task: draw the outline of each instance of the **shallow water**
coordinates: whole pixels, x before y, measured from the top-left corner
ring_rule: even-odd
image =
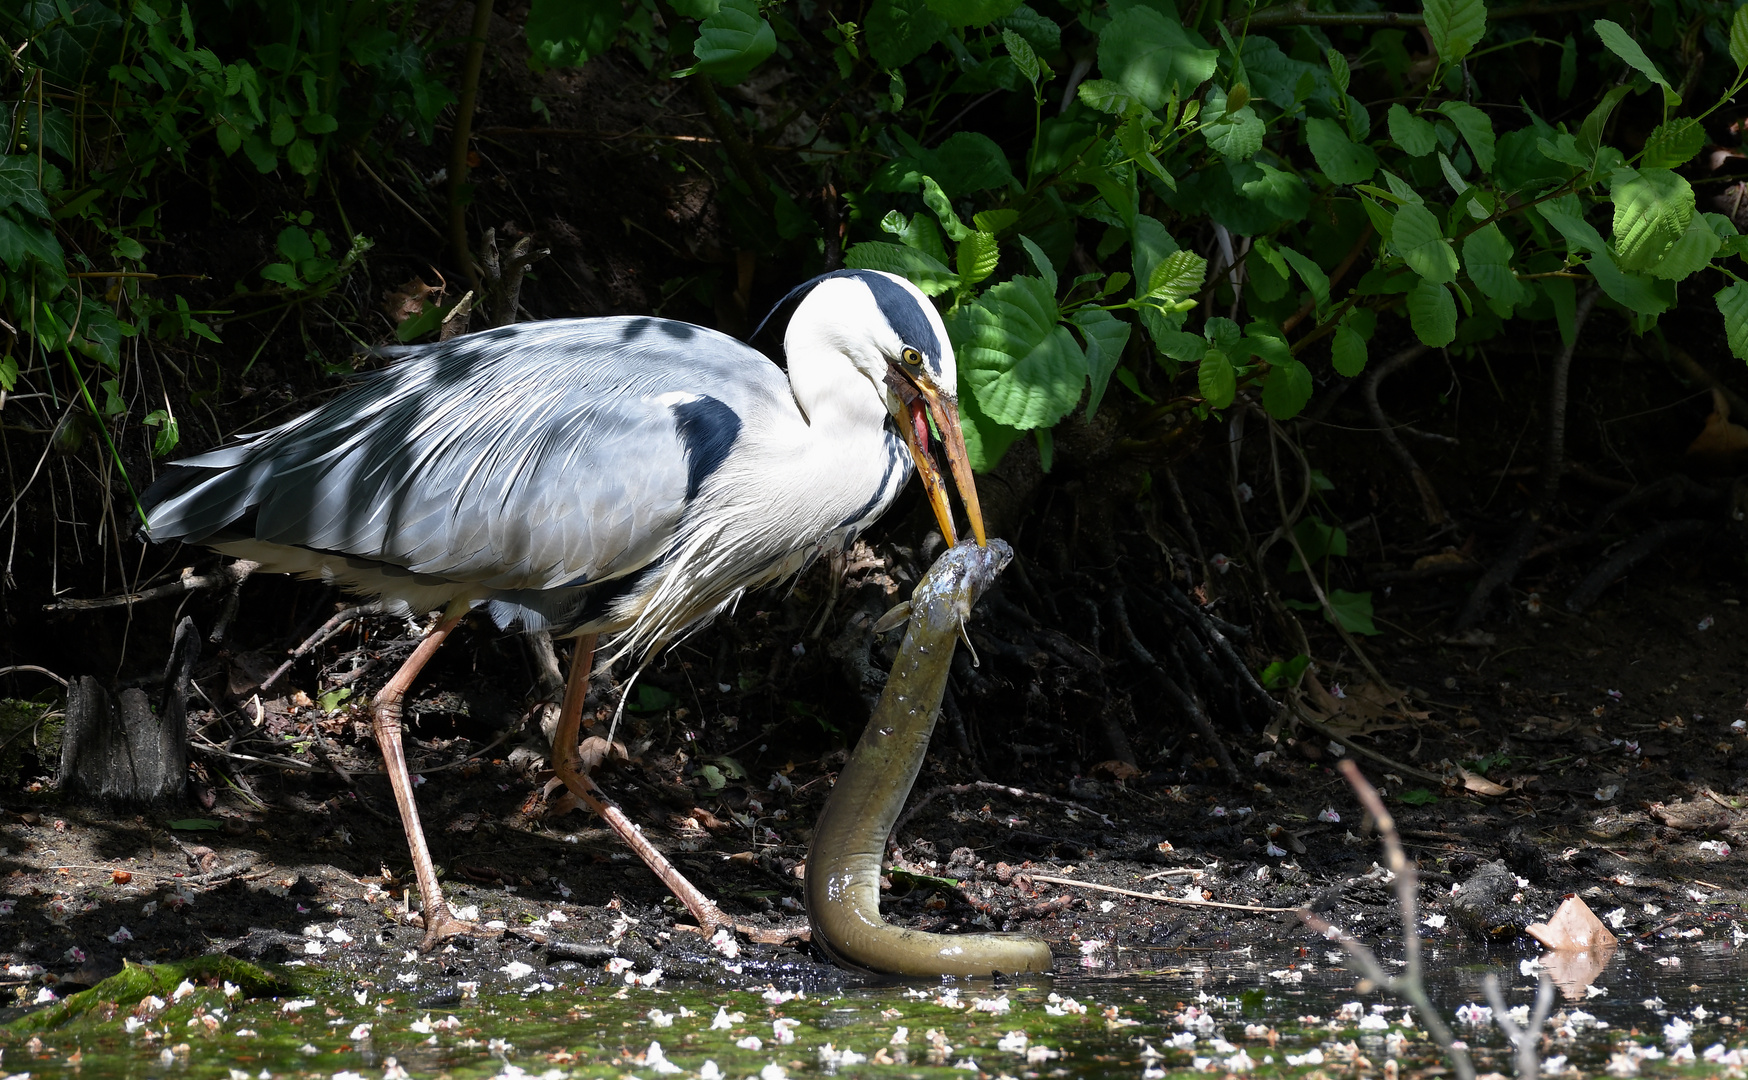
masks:
[[[1381,991],[1357,992],[1355,975],[1328,955],[1122,951],[1107,960],[1096,948],[1079,971],[1015,984],[891,985],[793,997],[791,991],[729,991],[692,985],[578,986],[569,972],[511,965],[505,976],[526,992],[465,997],[468,988],[421,975],[416,986],[396,980],[424,963],[416,960],[380,973],[378,986],[303,969],[297,998],[227,998],[221,986],[195,988],[162,1006],[100,1008],[55,1030],[0,1035],[5,1074],[40,1077],[315,1077],[484,1076],[780,1079],[783,1075],[938,1076],[1144,1078],[1209,1071],[1283,1075],[1380,1073],[1392,1057],[1407,1076],[1441,1063],[1420,1024],[1405,1024],[1405,1008]],[[1716,941],[1643,950],[1623,945],[1579,1000],[1557,999],[1544,1056],[1566,1056],[1568,1075],[1599,1075],[1628,1042],[1664,1057],[1635,1052],[1642,1075],[1722,1075],[1725,1063],[1679,1063],[1675,1051],[1748,1048],[1748,957],[1742,949]],[[1484,1001],[1480,981],[1490,971],[1499,975],[1511,1005],[1528,1004],[1537,980],[1512,959],[1429,949],[1425,956],[1432,995],[1459,1036],[1474,1046],[1480,1071],[1512,1071],[1500,1031],[1455,1020],[1459,1007]]]

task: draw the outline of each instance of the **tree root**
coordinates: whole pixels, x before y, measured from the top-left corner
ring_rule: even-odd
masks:
[[[1430,527],[1443,526],[1449,518],[1435,489],[1415,458],[1398,436],[1390,419],[1384,412],[1379,401],[1378,391],[1383,379],[1414,362],[1429,351],[1428,346],[1416,344],[1393,355],[1372,367],[1362,382],[1362,393],[1371,417],[1388,449],[1408,474],[1419,495],[1423,513]]]
[[[1568,611],[1581,613],[1597,600],[1603,592],[1635,565],[1670,540],[1703,532],[1711,523],[1696,519],[1678,519],[1660,523],[1640,533],[1602,563],[1593,569],[1569,596],[1565,604]]]

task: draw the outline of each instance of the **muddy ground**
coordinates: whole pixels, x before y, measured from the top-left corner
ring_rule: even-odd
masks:
[[[1112,397],[1096,426],[1065,424],[1049,475],[1027,441],[981,486],[994,526],[1021,554],[972,627],[982,666],[956,665],[952,701],[898,836],[888,916],[929,930],[1018,929],[1047,937],[1062,971],[1146,968],[1168,951],[1244,949],[1319,964],[1326,948],[1291,915],[1180,905],[1092,887],[1273,908],[1308,906],[1388,950],[1401,938],[1375,839],[1332,762],[1341,750],[1383,788],[1422,881],[1423,936],[1511,957],[1537,950],[1521,930],[1575,892],[1636,948],[1740,933],[1748,839],[1748,588],[1742,545],[1719,510],[1737,462],[1695,462],[1683,453],[1712,406],[1707,384],[1664,366],[1600,312],[1575,369],[1568,457],[1575,467],[1539,552],[1478,632],[1453,636],[1449,618],[1532,498],[1552,335],[1472,360],[1424,361],[1383,388],[1389,413],[1444,437],[1414,446],[1453,522],[1429,529],[1409,476],[1388,457],[1357,395],[1319,400],[1293,434],[1329,484],[1313,508],[1349,533],[1350,554],[1325,568],[1329,584],[1373,591],[1380,632],[1363,646],[1394,698],[1314,613],[1290,625],[1264,594],[1310,597],[1266,538],[1279,523],[1269,448],[1253,426],[1232,467],[1231,426]],[[378,618],[351,626],[261,685],[345,599],[315,584],[256,578],[194,674],[190,805],[119,811],[59,797],[52,721],[6,747],[10,775],[0,793],[0,958],[18,1000],[93,982],[122,964],[218,952],[339,969],[378,983],[415,971],[423,988],[506,979],[509,960],[601,973],[612,954],[676,974],[739,982],[838,978],[807,948],[746,947],[736,973],[701,943],[653,877],[584,811],[544,803],[537,673],[519,641],[468,625],[414,688],[409,743],[430,840],[453,902],[506,932],[412,958],[418,934],[398,920],[410,865],[362,703],[411,646],[408,625]],[[892,653],[870,622],[900,599],[933,555],[927,509],[913,492],[842,566],[818,566],[791,589],[767,592],[667,653],[638,683],[622,731],[631,759],[606,765],[599,782],[696,883],[733,913],[777,927],[796,922],[809,832]],[[715,158],[641,135],[709,133],[675,83],[656,86],[626,58],[607,57],[579,71],[530,76],[504,23],[482,93],[475,228],[534,234],[553,250],[522,294],[526,317],[649,311],[739,330],[802,273],[736,252],[713,197]],[[373,223],[380,245],[333,298],[293,309],[297,326],[240,316],[223,329],[225,354],[179,357],[218,391],[172,387],[190,452],[313,406],[336,385],[311,358],[345,356],[349,337],[388,340],[390,294],[414,277],[435,286],[444,253],[409,209],[438,221],[443,147],[407,146],[390,182],[337,164],[331,193],[257,179],[167,193],[165,272],[207,273],[213,305],[269,257],[280,210]],[[182,612],[210,631],[225,599],[210,593],[108,611],[43,611],[57,597],[113,594],[165,580],[212,557],[93,536],[103,497],[69,468],[60,506],[38,489],[23,516],[25,561],[5,598],[4,647],[12,662],[151,687]],[[1300,703],[1322,732],[1214,684],[1201,687],[1233,771],[1165,698],[1113,621],[1117,601],[1157,653],[1173,633],[1164,582],[1174,580],[1252,636],[1239,644],[1253,671],[1310,646],[1317,686]],[[1682,516],[1674,497],[1565,548],[1620,493],[1675,475],[1692,477],[1703,525],[1657,549],[1580,615],[1560,600],[1645,520]],[[1667,318],[1669,339],[1700,358],[1724,356],[1715,320]],[[547,102],[563,137],[529,137],[532,94]],[[13,671],[6,694],[24,699],[43,684]],[[1148,369],[1140,385],[1169,401],[1163,374]],[[1748,391],[1738,364],[1711,377]],[[224,360],[262,354],[242,379]]]

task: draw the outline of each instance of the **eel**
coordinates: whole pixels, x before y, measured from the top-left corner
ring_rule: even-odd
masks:
[[[943,554],[913,593],[906,635],[878,704],[816,823],[805,872],[805,903],[814,942],[839,966],[867,973],[902,976],[980,976],[1051,971],[1052,959],[1048,943],[1036,937],[1014,933],[934,934],[900,928],[882,921],[879,911],[879,879],[886,840],[915,783],[937,719],[953,652],[973,605],[1013,557],[1010,546],[993,538],[985,548],[967,541]]]

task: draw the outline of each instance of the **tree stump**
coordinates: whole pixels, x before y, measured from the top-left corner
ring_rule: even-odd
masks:
[[[129,688],[119,694],[119,709],[96,678],[84,675],[70,683],[58,785],[67,793],[95,798],[106,803],[137,805],[177,803],[186,800],[187,760],[186,706],[190,691],[189,677],[201,649],[201,636],[192,619],[184,617],[177,628],[155,716],[144,690]]]

